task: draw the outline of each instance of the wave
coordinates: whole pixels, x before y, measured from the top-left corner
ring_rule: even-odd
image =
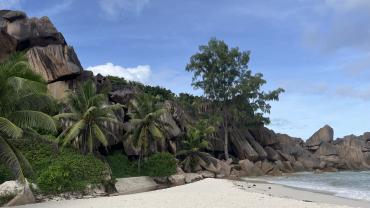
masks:
[[[370,201],[370,172],[363,171],[361,172],[347,172],[327,173],[317,174],[307,173],[303,173],[295,174],[291,176],[277,177],[272,177],[266,178],[268,182],[293,187],[307,189],[315,191],[325,192],[330,193],[336,196],[347,198],[365,200]]]

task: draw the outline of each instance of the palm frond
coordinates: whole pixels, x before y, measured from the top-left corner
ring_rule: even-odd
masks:
[[[96,138],[105,146],[109,145],[108,144],[107,138],[106,137],[99,127],[98,125],[94,124],[92,126],[92,130]]]
[[[17,156],[9,144],[4,138],[0,137],[0,159],[13,173],[18,180],[24,183],[25,181],[25,179],[21,164],[20,163]]]
[[[11,113],[8,117],[8,118],[20,127],[23,128],[34,128],[51,132],[51,133],[55,133],[57,132],[57,128],[55,122],[52,117],[42,112],[37,111],[25,110],[21,110],[23,111],[18,111]]]
[[[64,146],[69,143],[74,139],[81,133],[82,129],[84,129],[86,124],[84,120],[80,120],[69,129],[68,134],[67,132],[64,138],[63,145]]]
[[[6,118],[0,117],[0,132],[12,138],[17,138],[21,137],[23,132],[21,128],[20,128],[16,125],[7,119]]]

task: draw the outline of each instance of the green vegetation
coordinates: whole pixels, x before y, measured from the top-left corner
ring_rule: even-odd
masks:
[[[122,108],[122,106],[117,104],[115,105],[108,105],[107,100],[107,96],[104,94],[98,94],[95,85],[92,81],[87,81],[78,88],[76,92],[70,92],[67,98],[66,105],[68,109],[66,113],[62,113],[53,117],[57,119],[72,122],[72,125],[66,127],[64,131],[59,135],[58,140],[62,140],[63,146],[74,141],[77,143],[77,148],[79,148],[83,154],[92,153],[97,148],[95,144],[97,140],[106,147],[108,145],[108,141],[105,135],[110,132],[106,127],[107,124],[112,123],[120,125],[121,124],[115,117],[113,110],[118,110]]]
[[[79,191],[83,191],[87,185],[91,184],[92,185],[99,184],[104,182],[104,172],[107,170],[103,162],[97,159],[92,155],[81,155],[71,150],[65,150],[60,156],[55,159],[51,165],[42,171],[37,179],[37,183],[40,189],[44,193],[59,193],[72,191],[74,192]]]
[[[33,173],[30,177],[30,180],[38,185],[42,193],[46,194],[66,192],[67,191],[75,191],[73,192],[83,191],[86,185],[102,183],[104,178],[103,172],[107,169],[103,162],[91,155],[82,155],[76,150],[69,148],[65,148],[63,151],[57,152],[53,143],[48,143],[41,140],[33,139],[21,140],[14,143],[14,144],[23,154],[35,171]]]
[[[43,138],[38,132],[51,133],[56,133],[56,126],[53,119],[45,113],[49,106],[51,98],[46,95],[47,90],[45,81],[39,76],[32,72],[29,67],[28,62],[22,54],[15,54],[8,59],[5,63],[0,64],[0,151],[0,159],[13,173],[21,182],[25,182],[25,177],[26,171],[30,172],[32,168],[21,152],[13,146],[10,140],[23,139],[28,136]]]
[[[129,160],[126,156],[121,153],[117,152],[116,152],[107,157],[107,161],[110,167],[112,172],[112,176],[115,178],[131,177],[139,175],[137,169],[137,164],[134,162]]]
[[[0,196],[0,207],[5,205],[6,204],[16,196],[15,194],[5,194],[7,195]]]
[[[167,129],[168,124],[163,121],[161,117],[166,111],[162,106],[157,104],[152,96],[144,94],[139,96],[131,102],[130,111],[129,115],[131,118],[129,122],[131,124],[131,128],[126,132],[125,136],[134,146],[140,150],[140,153],[138,165],[139,172],[140,174],[141,162],[142,157],[148,155],[148,148],[150,143],[152,142],[164,140]]]
[[[250,52],[242,52],[237,48],[229,48],[225,42],[215,39],[211,39],[207,45],[201,45],[198,52],[190,58],[190,63],[186,66],[186,70],[190,72],[194,72],[193,81],[192,85],[197,89],[202,89],[206,98],[209,100],[209,113],[215,115],[220,119],[224,134],[224,148],[225,158],[229,159],[228,148],[228,142],[231,127],[238,122],[261,122],[268,123],[269,119],[264,117],[264,113],[269,113],[271,107],[266,101],[278,100],[279,94],[283,92],[283,89],[279,89],[266,93],[261,88],[266,82],[263,78],[262,74],[258,73],[254,75],[248,68],[248,64],[250,59]]]
[[[11,171],[6,167],[2,164],[0,164],[0,184],[1,184],[6,181],[13,180],[14,178],[14,176],[13,176]]]
[[[172,154],[165,152],[158,153],[151,155],[148,159],[143,162],[143,169],[139,174],[137,167],[137,160],[133,160],[135,161],[129,160],[124,154],[115,152],[117,153],[107,156],[107,160],[112,171],[112,176],[115,178],[129,177],[140,176],[146,176],[159,177],[173,175],[176,171],[176,167],[177,162],[175,158]]]
[[[215,130],[213,127],[209,126],[207,121],[201,119],[195,127],[191,127],[187,132],[185,136],[184,140],[182,140],[182,150],[178,151],[177,156],[183,158],[181,164],[186,172],[190,172],[195,171],[202,165],[209,164],[212,157],[206,150],[210,149],[210,144],[206,139],[213,134]]]
[[[167,152],[161,152],[152,155],[145,161],[143,169],[144,171],[144,175],[155,177],[160,177],[169,176],[176,173],[177,162],[174,156],[171,154]]]

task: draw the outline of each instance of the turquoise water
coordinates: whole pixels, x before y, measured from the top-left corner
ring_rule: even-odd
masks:
[[[287,176],[277,177],[268,177],[266,178],[268,182],[278,184],[294,187],[308,189],[318,191],[322,191],[329,192],[337,196],[342,197],[348,198],[365,200],[370,201],[370,171],[361,171],[357,172],[343,171],[344,172],[326,173],[319,174],[307,173],[299,173]]]

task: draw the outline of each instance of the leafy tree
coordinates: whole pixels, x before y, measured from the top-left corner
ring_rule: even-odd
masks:
[[[111,132],[107,129],[108,124],[122,125],[115,117],[114,110],[122,109],[122,105],[117,104],[113,105],[109,105],[107,99],[107,95],[103,94],[98,94],[96,88],[95,83],[90,80],[77,87],[79,88],[74,92],[70,92],[66,100],[66,104],[67,112],[56,115],[55,118],[61,121],[65,124],[66,128],[58,137],[58,141],[62,141],[63,146],[75,141],[76,146],[80,149],[83,154],[91,153],[98,147],[94,144],[98,141],[104,146],[108,146],[108,141],[106,135]]]
[[[156,141],[164,140],[166,135],[167,131],[168,124],[161,119],[161,116],[167,111],[162,106],[157,104],[152,96],[146,94],[142,94],[132,101],[130,108],[129,116],[131,117],[129,123],[131,126],[126,132],[125,136],[134,146],[140,150],[138,168],[140,174],[141,162],[142,157],[148,155],[148,148],[150,143]]]
[[[190,63],[186,65],[186,70],[194,73],[192,85],[197,89],[199,88],[203,90],[205,96],[210,102],[214,115],[220,115],[220,121],[224,134],[224,144],[225,158],[228,159],[228,144],[230,129],[237,122],[257,122],[268,123],[269,119],[263,115],[269,113],[271,107],[267,102],[273,100],[278,100],[279,95],[284,90],[280,88],[266,93],[260,88],[266,83],[261,73],[254,74],[248,69],[248,65],[250,58],[250,52],[239,51],[239,48],[229,48],[225,42],[212,38],[207,45],[201,45],[198,52],[190,58]]]
[[[44,112],[51,111],[54,103],[52,98],[46,94],[47,90],[46,83],[42,78],[31,70],[28,64],[27,60],[23,54],[14,54],[6,61],[0,65],[0,160],[11,169],[15,176],[23,183],[25,182],[25,171],[32,170],[28,162],[19,150],[12,145],[12,140],[19,139],[26,139],[27,137],[42,138],[46,138],[40,132],[47,134],[52,134],[57,132],[54,120]]]
[[[200,120],[196,126],[197,127],[192,127],[188,130],[182,143],[182,150],[178,151],[177,156],[184,158],[181,163],[185,171],[190,172],[197,171],[197,167],[204,166],[204,167],[208,164],[213,161],[213,157],[205,150],[210,149],[210,145],[206,138],[210,137],[214,133],[215,129],[211,126],[204,120]]]

